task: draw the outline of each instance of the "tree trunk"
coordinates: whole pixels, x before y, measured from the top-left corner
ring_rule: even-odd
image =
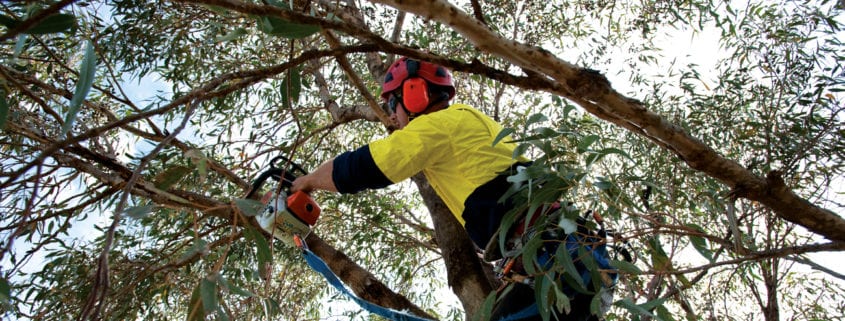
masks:
[[[433,220],[437,242],[441,250],[447,269],[448,284],[461,301],[467,319],[473,316],[493,289],[494,281],[489,278],[492,274],[485,273],[485,265],[489,270],[489,265],[481,262],[473,243],[464,229],[429,184],[424,175],[420,173],[411,178],[417,184],[424,201],[430,212]]]

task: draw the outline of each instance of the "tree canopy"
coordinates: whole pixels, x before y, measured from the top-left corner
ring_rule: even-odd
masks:
[[[0,299],[4,319],[216,319],[307,320],[370,317],[341,297],[305,265],[296,248],[263,233],[253,218],[262,206],[246,196],[252,180],[281,154],[310,169],[342,152],[387,135],[394,129],[378,96],[385,69],[398,55],[427,60],[449,67],[455,77],[458,102],[473,105],[498,121],[533,163],[522,177],[525,208],[561,199],[598,212],[616,233],[615,244],[630,249],[634,261],[613,260],[621,275],[607,320],[831,320],[845,317],[844,272],[819,261],[820,254],[844,257],[845,221],[842,217],[845,87],[842,1],[759,1],[649,0],[634,2],[599,0],[559,1],[421,1],[63,0],[0,3]],[[409,182],[352,195],[314,194],[324,213],[306,242],[360,298],[438,320],[483,319],[493,303],[496,284],[460,226],[420,175]],[[565,309],[568,304],[558,282],[538,282],[542,307]],[[565,276],[567,266],[554,266],[543,275]]]

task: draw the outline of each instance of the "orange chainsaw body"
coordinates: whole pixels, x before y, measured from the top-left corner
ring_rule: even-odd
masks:
[[[297,217],[310,226],[314,225],[318,219],[321,211],[319,205],[307,194],[301,191],[297,191],[287,198],[287,209]]]

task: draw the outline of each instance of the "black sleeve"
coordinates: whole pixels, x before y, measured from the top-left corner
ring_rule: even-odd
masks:
[[[382,172],[375,163],[369,150],[369,146],[365,145],[357,150],[343,153],[335,158],[333,162],[333,166],[332,179],[339,192],[345,194],[356,193],[365,189],[373,189],[382,188],[387,186],[393,184]]]

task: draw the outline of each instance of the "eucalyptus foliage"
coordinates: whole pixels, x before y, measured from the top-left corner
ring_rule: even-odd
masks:
[[[692,0],[604,1],[456,1],[450,8],[447,1],[76,1],[0,2],[0,310],[7,319],[301,320],[374,318],[343,299],[305,265],[296,248],[263,234],[252,218],[262,206],[244,198],[253,180],[275,155],[284,154],[308,168],[390,132],[377,98],[384,68],[399,54],[436,61],[454,70],[459,102],[476,106],[507,126],[498,141],[510,136],[535,163],[513,181],[521,184],[512,191],[527,212],[558,199],[577,205],[575,216],[592,209],[617,233],[611,245],[628,248],[634,261],[612,258],[621,275],[607,320],[829,320],[845,318],[843,271],[817,261],[816,251],[842,259],[845,242],[843,207],[845,67],[842,1],[719,2]],[[324,211],[310,240],[335,254],[325,257],[356,293],[445,320],[483,318],[496,302],[488,284],[466,287],[453,262],[455,238],[439,236],[414,185],[403,182],[384,191],[368,191],[353,195],[315,194]],[[543,310],[569,306],[561,287],[567,285],[590,292],[572,276],[573,263],[561,254],[555,266],[533,270]],[[373,280],[381,281],[394,292],[375,291]],[[523,250],[536,251],[537,239]],[[783,201],[771,195],[795,196]]]

